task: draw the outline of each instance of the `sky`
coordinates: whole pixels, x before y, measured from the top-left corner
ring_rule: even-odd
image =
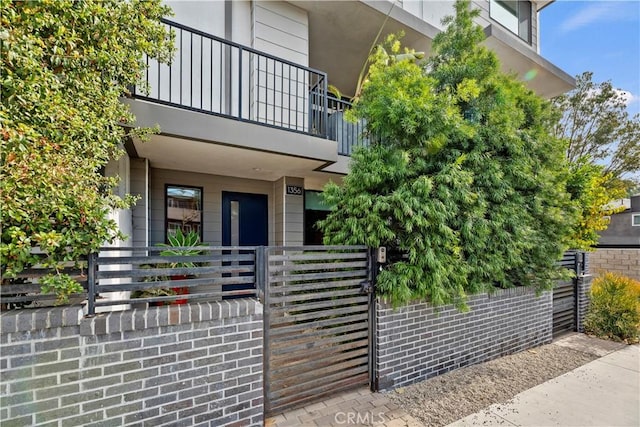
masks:
[[[539,17],[540,51],[541,55],[574,77],[585,71],[593,71],[593,82],[611,80],[614,87],[628,92],[628,111],[632,114],[640,113],[640,0],[613,1],[603,0],[578,1],[573,0],[556,0],[541,11]]]

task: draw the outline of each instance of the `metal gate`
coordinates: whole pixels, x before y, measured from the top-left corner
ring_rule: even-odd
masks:
[[[554,288],[553,297],[553,336],[567,332],[571,332],[576,330],[577,316],[577,284],[580,276],[585,268],[586,257],[584,252],[566,251],[560,263],[564,267],[573,270],[576,276],[571,280],[558,282]]]
[[[553,336],[566,332],[575,331],[576,326],[575,317],[575,308],[576,304],[575,297],[575,280],[570,280],[568,281],[563,281],[556,284],[553,294]]]
[[[270,414],[308,403],[350,388],[370,384],[370,353],[372,304],[372,261],[370,252],[363,246],[307,246],[303,247],[265,247],[262,254],[264,269],[263,273],[264,333],[265,348],[264,363],[265,411]]]

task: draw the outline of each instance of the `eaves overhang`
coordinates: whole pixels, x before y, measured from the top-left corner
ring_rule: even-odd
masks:
[[[541,96],[548,99],[562,94],[575,88],[576,83],[573,77],[534,51],[525,43],[507,30],[496,24],[491,24],[484,29],[487,38],[483,43],[487,47],[495,52],[499,56],[504,72],[513,73],[520,79],[532,90]]]
[[[536,5],[536,9],[538,12],[540,11],[555,1],[556,0],[537,0],[533,3]]]

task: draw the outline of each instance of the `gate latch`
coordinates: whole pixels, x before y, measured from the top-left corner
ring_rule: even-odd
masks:
[[[363,294],[371,294],[373,291],[373,286],[372,286],[370,281],[366,280],[360,283],[360,293]]]

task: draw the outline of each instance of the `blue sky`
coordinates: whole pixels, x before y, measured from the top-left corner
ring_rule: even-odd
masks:
[[[586,1],[558,0],[540,11],[540,27],[541,55],[573,76],[580,74],[584,71],[592,71],[594,75],[593,80],[597,82],[611,80],[614,86],[630,93],[628,109],[632,114],[640,112],[640,0],[614,1]]]

